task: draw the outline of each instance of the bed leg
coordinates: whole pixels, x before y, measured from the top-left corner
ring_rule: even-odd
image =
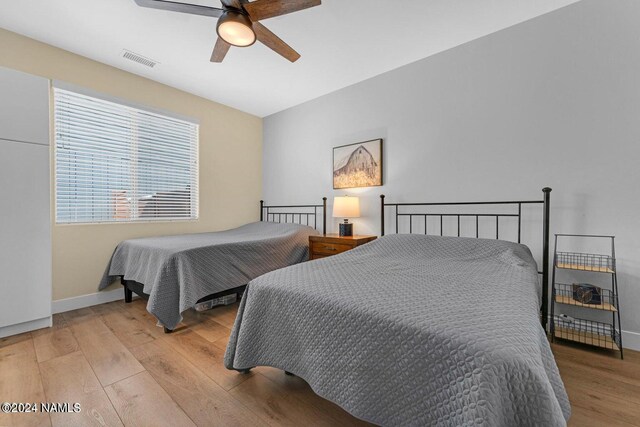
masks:
[[[163,327],[165,335],[166,334],[168,334],[173,332],[174,331],[166,327]]]
[[[248,369],[242,369],[238,370],[239,373],[245,375],[245,374],[249,374],[251,370],[251,368],[246,368]]]
[[[124,297],[125,303],[131,303],[132,301],[133,292],[125,285],[124,286]]]
[[[284,371],[285,373],[285,375],[290,376],[295,376],[294,374],[288,371]]]

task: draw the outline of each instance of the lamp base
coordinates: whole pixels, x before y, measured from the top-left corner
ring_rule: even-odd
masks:
[[[348,236],[353,236],[353,224],[351,223],[340,223],[339,226],[339,234],[341,237]]]

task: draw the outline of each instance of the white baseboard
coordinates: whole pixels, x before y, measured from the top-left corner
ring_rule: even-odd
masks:
[[[52,314],[60,313],[101,304],[124,299],[124,290],[121,288],[110,291],[100,292],[58,300],[52,302]],[[49,317],[0,328],[0,338],[19,334],[52,326],[52,316]],[[134,293],[134,298],[138,297]]]
[[[622,340],[623,348],[638,351],[640,351],[640,333],[622,330]]]
[[[74,297],[52,301],[52,312],[55,314],[92,306],[124,299],[124,288],[120,288],[109,291],[100,292]]]
[[[124,298],[123,288],[105,292],[99,292],[91,294],[54,301],[52,303],[52,312],[55,314],[92,306],[119,300]],[[640,351],[640,333],[636,332],[622,330],[623,348]],[[7,328],[17,328],[33,322],[27,322],[25,324],[13,325],[9,327],[0,328],[0,337],[7,336],[45,327],[51,326],[51,319],[47,318],[49,323],[44,325],[28,329],[28,327],[21,331],[10,333],[4,333]],[[134,298],[138,297],[134,293]],[[43,319],[34,322],[39,322]]]
[[[49,316],[44,318],[12,325],[7,326],[0,328],[0,338],[2,338],[27,332],[52,326],[52,318],[53,317]]]

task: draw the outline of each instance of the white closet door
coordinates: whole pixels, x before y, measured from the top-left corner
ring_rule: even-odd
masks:
[[[37,320],[51,316],[51,282],[50,189],[49,146],[30,143],[22,143],[0,140],[0,327]]]
[[[0,67],[0,139],[49,145],[49,80],[10,69]]]

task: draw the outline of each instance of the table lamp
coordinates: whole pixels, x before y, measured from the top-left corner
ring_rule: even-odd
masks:
[[[348,222],[348,218],[355,218],[360,216],[359,198],[351,196],[341,196],[337,197],[334,197],[333,210],[333,218],[345,218],[343,223],[339,223],[339,236],[353,236],[353,224]]]

